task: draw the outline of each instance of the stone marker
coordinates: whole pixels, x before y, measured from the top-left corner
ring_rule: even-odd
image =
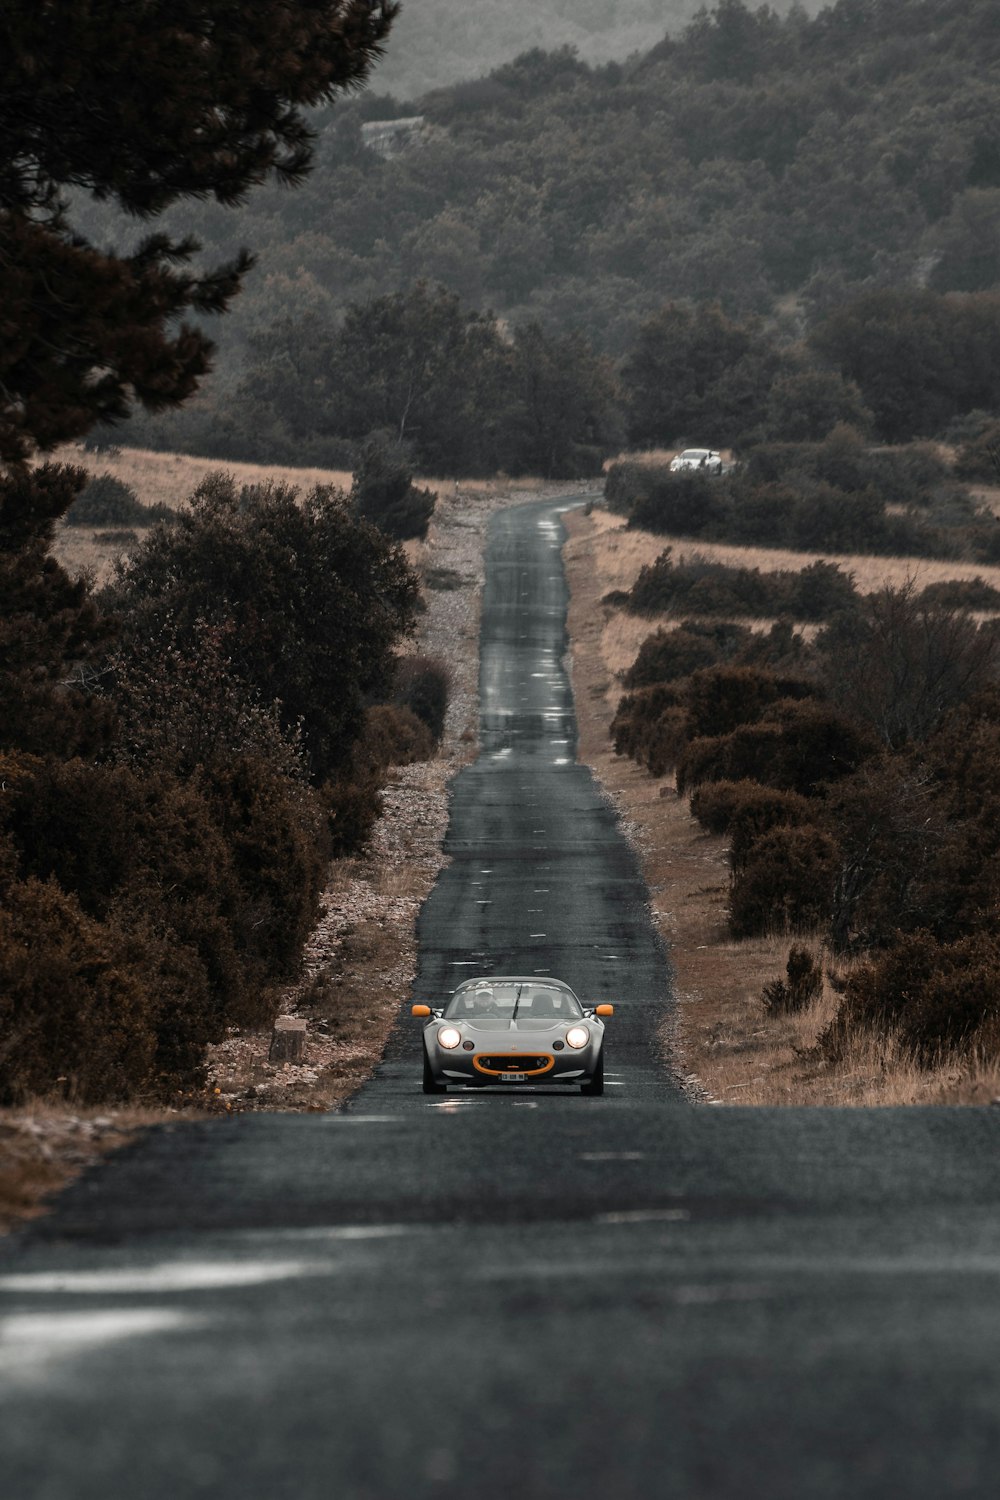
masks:
[[[303,1060],[305,1047],[307,1024],[304,1019],[287,1015],[278,1016],[274,1024],[269,1053],[269,1063],[297,1063]]]

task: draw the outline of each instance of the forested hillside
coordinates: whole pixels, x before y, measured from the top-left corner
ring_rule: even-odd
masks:
[[[408,0],[395,24],[387,56],[380,69],[380,85],[401,98],[415,97],[429,89],[480,76],[531,48],[553,49],[573,45],[590,64],[623,59],[632,53],[649,50],[668,31],[674,31],[691,20],[701,7],[701,0],[552,0],[542,7],[532,0],[441,0]],[[792,0],[776,0],[771,8],[783,13],[791,7]],[[811,14],[819,8],[819,0],[809,0],[805,7]]]
[[[1000,38],[993,0],[843,0],[811,19],[800,9],[781,17],[727,0],[640,58],[593,68],[570,52],[529,52],[485,78],[434,92],[417,103],[370,95],[352,98],[321,117],[316,171],[293,199],[278,185],[265,188],[236,216],[213,205],[185,206],[183,228],[194,228],[214,260],[247,243],[260,262],[225,329],[216,384],[184,417],[141,427],[142,440],[189,448],[240,407],[226,393],[245,369],[285,371],[293,381],[305,352],[330,364],[344,311],[425,281],[455,293],[469,313],[493,308],[506,328],[537,322],[548,334],[579,335],[616,360],[633,353],[638,327],[667,302],[718,303],[730,318],[762,318],[777,341],[790,346],[830,311],[885,289],[940,295],[989,291],[1000,279],[1000,126],[995,108]],[[365,121],[419,111],[426,125],[405,150],[383,158],[362,141]],[[111,231],[106,220],[88,211],[79,222],[98,237]]]

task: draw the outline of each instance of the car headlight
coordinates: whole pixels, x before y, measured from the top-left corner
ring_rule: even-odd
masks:
[[[446,1049],[451,1050],[459,1046],[462,1039],[460,1031],[451,1025],[440,1028],[437,1034],[437,1038],[439,1045]]]
[[[569,1046],[575,1049],[580,1049],[588,1045],[591,1039],[590,1033],[587,1028],[580,1026],[576,1026],[571,1028],[566,1034],[566,1041]]]

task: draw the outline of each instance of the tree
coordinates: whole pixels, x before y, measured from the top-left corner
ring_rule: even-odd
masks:
[[[609,361],[593,353],[585,339],[576,333],[557,338],[546,334],[539,324],[533,323],[515,330],[512,360],[517,409],[514,441],[506,464],[517,472],[527,472],[549,477],[579,477],[601,473],[602,460],[620,444],[621,431],[617,384]]]
[[[351,499],[354,510],[361,518],[374,524],[388,536],[398,540],[425,537],[437,498],[436,492],[414,486],[412,471],[405,448],[383,435],[371,434],[362,447],[352,487]]]
[[[703,305],[693,309],[670,303],[641,326],[634,350],[623,366],[629,433],[634,443],[667,443],[686,436],[718,444],[731,441],[762,418],[768,387],[776,374],[775,356],[754,323],[739,324],[726,317],[717,305]]]
[[[96,249],[71,231],[64,193],[81,189],[147,220],[181,198],[210,196],[230,206],[270,175],[294,184],[309,166],[312,135],[301,110],[364,81],[396,14],[395,0],[302,0],[294,6],[274,0],[183,0],[169,6],[9,0],[0,17],[0,292],[4,335],[0,340],[0,459],[10,462],[83,433],[99,418],[121,418],[135,399],[153,410],[188,397],[207,367],[211,345],[203,331],[174,321],[185,312],[223,311],[252,261],[246,253],[205,272],[190,269],[197,242],[156,233],[129,256]]]
[[[418,585],[400,549],[376,529],[352,516],[346,496],[319,487],[302,499],[294,488],[276,483],[239,489],[231,479],[216,474],[202,484],[174,526],[155,528],[142,548],[121,564],[107,601],[124,616],[121,653],[141,661],[149,638],[157,634],[181,652],[202,640],[207,625],[224,627],[226,664],[261,705],[276,704],[286,735],[300,729],[313,778],[321,782],[346,766],[361,728],[365,698],[389,688],[394,665],[393,648],[400,634],[413,627]]]
[[[0,14],[0,463],[10,471],[0,477],[0,623],[0,741],[6,746],[71,752],[90,750],[101,733],[81,671],[109,634],[81,583],[73,583],[48,554],[54,526],[85,482],[86,473],[61,467],[26,468],[30,455],[85,433],[99,419],[120,419],[137,402],[153,410],[184,401],[207,368],[212,345],[202,329],[177,321],[186,313],[221,312],[252,262],[244,251],[212,269],[194,270],[195,240],[154,233],[129,255],[98,249],[72,230],[65,195],[73,189],[147,220],[181,199],[209,197],[230,206],[268,176],[295,183],[309,166],[312,135],[301,110],[364,81],[396,13],[395,0],[182,0],[166,5],[9,0]]]
[[[816,640],[821,676],[831,699],[857,722],[871,727],[889,748],[899,748],[911,742],[925,740],[945,714],[994,681],[1000,652],[1000,640],[995,633],[978,625],[969,612],[923,599],[912,578],[900,587],[888,585],[867,597],[861,609],[838,616]],[[844,671],[845,662],[853,663],[852,670]]]

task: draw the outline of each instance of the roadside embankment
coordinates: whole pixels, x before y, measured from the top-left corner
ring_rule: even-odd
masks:
[[[610,591],[630,589],[639,573],[672,539],[626,529],[620,518],[598,509],[590,515],[569,511],[564,556],[571,595],[568,628],[581,760],[591,767],[613,801],[642,862],[658,927],[670,953],[675,973],[677,1004],[660,1031],[664,1056],[695,1097],[739,1105],[866,1105],[987,1103],[1000,1095],[1000,1072],[992,1065],[959,1064],[920,1069],[888,1040],[853,1045],[838,1065],[824,1060],[815,1044],[835,1016],[839,999],[826,973],[821,994],[803,1011],[789,1015],[769,1013],[762,1002],[763,987],[784,976],[791,941],[803,944],[826,962],[819,933],[734,940],[728,926],[729,863],[727,839],[706,833],[689,813],[687,799],[677,796],[673,774],[655,778],[630,758],[616,755],[608,732],[622,692],[621,674],[630,666],[644,637],[672,619],[632,617],[602,601]],[[882,576],[914,569],[913,559],[877,559]],[[753,566],[766,568],[768,560],[762,549],[754,549]],[[954,573],[957,566],[930,563],[926,569]],[[775,553],[772,568],[787,566],[787,553]]]

